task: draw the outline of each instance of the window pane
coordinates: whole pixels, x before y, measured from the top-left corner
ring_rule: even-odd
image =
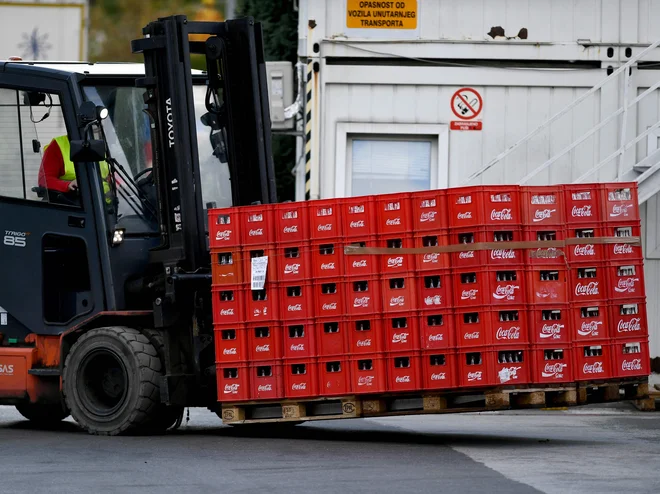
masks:
[[[0,196],[16,198],[24,198],[22,168],[18,119],[18,106],[17,91],[6,89],[0,89],[0,176],[2,176],[2,180],[0,180]]]
[[[376,140],[354,139],[352,143],[352,195],[356,196],[386,193],[426,190],[431,188],[430,173],[431,151],[431,141]]]

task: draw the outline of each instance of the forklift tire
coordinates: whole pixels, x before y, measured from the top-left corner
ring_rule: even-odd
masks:
[[[69,416],[69,414],[61,404],[46,404],[22,403],[16,405],[17,411],[24,417],[39,427],[49,427],[57,424]]]
[[[162,366],[158,353],[147,337],[136,329],[125,327],[106,327],[91,330],[79,338],[72,347],[66,359],[62,380],[63,392],[66,404],[77,423],[91,434],[102,435],[115,435],[139,432],[142,428],[146,429],[157,413],[160,402],[159,382],[162,375]]]

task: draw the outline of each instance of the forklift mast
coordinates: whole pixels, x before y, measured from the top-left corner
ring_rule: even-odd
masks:
[[[152,262],[164,265],[166,277],[177,273],[195,273],[208,265],[208,253],[205,210],[202,200],[191,70],[191,54],[204,54],[208,76],[206,100],[207,114],[201,119],[214,130],[216,151],[225,155],[229,164],[233,205],[243,205],[276,202],[275,179],[271,148],[270,120],[266,73],[261,26],[250,17],[222,22],[189,22],[185,16],[178,15],[162,18],[148,24],[143,30],[144,38],[132,41],[132,52],[144,54],[146,76],[135,83],[145,89],[145,102],[153,126],[154,170],[160,213],[161,245],[152,252]],[[205,42],[189,41],[190,34],[210,36]]]

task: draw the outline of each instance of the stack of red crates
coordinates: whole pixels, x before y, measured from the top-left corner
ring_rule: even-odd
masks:
[[[219,400],[228,402],[494,386],[563,383],[584,380],[603,380],[648,374],[648,342],[641,248],[627,242],[600,242],[591,238],[640,236],[640,224],[635,184],[618,183],[535,187],[487,186],[212,210],[210,216],[213,269],[213,296]],[[251,290],[252,258],[269,256],[264,290]],[[385,254],[374,251],[350,253],[350,247],[388,248]],[[433,247],[461,246],[460,251],[433,253]],[[415,254],[395,252],[400,248],[416,248]],[[538,242],[532,250],[515,243]]]

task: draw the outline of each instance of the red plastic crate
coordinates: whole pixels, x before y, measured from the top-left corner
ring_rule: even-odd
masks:
[[[387,391],[387,375],[386,360],[382,354],[366,354],[355,358],[350,358],[350,373],[352,384],[351,388],[353,393],[358,394],[363,394],[382,393]]]
[[[209,231],[210,247],[213,249],[217,248],[224,249],[241,245],[241,236],[239,208],[223,208],[221,209],[212,209],[208,211]]]
[[[218,401],[226,403],[246,401],[250,399],[249,368],[245,362],[240,364],[233,364],[219,365],[216,372],[217,382],[217,391]]]
[[[386,349],[389,352],[406,352],[421,350],[421,341],[419,331],[418,321],[415,313],[411,312],[384,317],[383,322],[385,335]]]
[[[390,253],[377,256],[380,260],[380,274],[384,276],[388,276],[394,273],[404,273],[414,271],[415,265],[415,258],[413,254],[400,254],[396,252],[396,249],[406,249],[413,248],[413,239],[412,235],[384,235],[379,237],[378,241],[379,247],[391,249],[395,250]]]
[[[415,265],[417,272],[432,271],[440,269],[445,269],[450,267],[450,253],[429,252],[421,254],[415,254]],[[432,231],[421,234],[415,234],[413,237],[414,248],[421,248],[444,247],[448,245],[449,239],[449,235],[446,230]]]
[[[629,340],[618,340],[612,344],[614,361],[613,377],[623,378],[642,376],[648,376],[650,373],[650,364],[648,342],[646,339],[631,339]]]
[[[353,318],[346,322],[349,344],[349,355],[361,354],[380,353],[385,352],[385,338],[381,321],[380,316],[369,319]]]
[[[572,266],[569,271],[569,278],[570,282],[569,291],[569,301],[580,304],[608,299],[607,280],[607,274],[605,264],[600,263],[579,264]]]
[[[572,334],[571,329],[572,316],[571,309],[568,304],[559,303],[554,305],[530,305],[528,311],[528,324],[530,339],[533,344],[565,345],[570,343]]]
[[[228,363],[243,362],[248,360],[248,334],[245,324],[234,324],[232,325],[214,325],[214,334],[216,362],[221,364]]]
[[[309,230],[309,222],[306,202],[288,202],[274,205],[274,216],[276,227],[275,241],[279,243],[301,243],[306,242],[310,239]]]
[[[284,374],[284,394],[286,398],[314,397],[318,396],[318,367],[317,360],[313,358],[307,359],[283,360]]]
[[[318,370],[320,382],[319,389],[321,396],[327,396],[346,395],[351,393],[351,383],[350,364],[347,358],[332,358],[330,359],[319,359],[318,364]]]
[[[247,321],[252,322],[275,321],[279,320],[278,289],[276,283],[266,283],[264,290],[252,290],[248,288],[244,291],[245,303],[245,312]]]
[[[240,285],[227,285],[220,287],[215,287],[212,289],[213,321],[216,324],[229,324],[243,322],[245,317],[244,298],[245,289]]]
[[[607,265],[608,275],[607,279],[610,290],[606,297],[613,299],[624,299],[642,297],[646,297],[645,289],[643,265],[643,261],[631,261],[623,263],[618,263],[614,265]]]
[[[240,250],[215,250],[211,253],[212,259],[212,282],[214,286],[242,284],[245,280],[243,276],[243,264]]]
[[[641,245],[635,245],[631,243],[626,243],[625,240],[631,240],[630,237],[634,237],[641,238],[641,228],[639,222],[621,222],[617,223],[611,223],[605,224],[604,231],[604,236],[615,237],[620,237],[622,241],[618,243],[605,244],[603,247],[607,260],[618,262],[625,262],[631,260],[636,260],[643,259],[643,254]]]
[[[552,266],[538,267],[527,269],[527,293],[528,297],[527,302],[533,304],[565,304],[568,300],[568,274],[565,268],[557,266]]]
[[[491,322],[487,326],[491,332],[490,337],[487,336],[487,341],[493,345],[517,345],[529,343],[528,320],[528,313],[524,305],[519,306],[503,307],[487,312]]]
[[[602,209],[605,222],[635,221],[639,221],[639,206],[637,188],[637,182],[618,182],[603,184],[601,191],[602,193]]]
[[[574,364],[572,356],[572,350],[569,345],[544,346],[536,346],[532,348],[532,364],[531,381],[536,384],[568,383],[574,381]]]
[[[309,320],[302,320],[300,321],[291,321],[283,323],[283,354],[285,359],[295,359],[316,357],[316,343],[315,338],[314,323]]]
[[[377,235],[376,203],[373,196],[360,196],[360,197],[341,199],[338,200],[341,215],[343,236],[349,238],[365,238]]]
[[[516,305],[526,303],[526,295],[524,282],[525,272],[522,267],[510,266],[508,267],[502,266],[495,269],[489,269],[487,273],[488,281],[488,291],[484,298],[485,303],[495,306],[508,305]]]
[[[457,269],[476,267],[484,267],[487,263],[487,250],[466,250],[468,251],[454,252],[450,253],[451,267]],[[450,230],[449,241],[450,246],[458,244],[462,246],[477,243],[487,242],[487,237],[486,230],[475,225],[471,228],[463,229],[454,229]]]
[[[453,271],[452,276],[454,306],[459,308],[484,305],[484,300],[488,300],[488,271],[478,268],[464,268],[459,271]]]
[[[382,304],[384,313],[393,313],[413,311],[417,308],[416,299],[416,286],[419,282],[412,274],[402,274],[400,275],[390,275],[381,279]]]
[[[450,228],[460,228],[465,227],[472,228],[476,225],[485,225],[484,211],[483,192],[484,188],[479,186],[465,187],[451,188],[447,190],[447,196],[449,216],[449,224]]]
[[[313,276],[311,265],[310,245],[306,243],[300,243],[296,244],[278,244],[276,251],[276,265],[277,271],[275,277],[275,281],[282,283],[293,283],[312,280]]]
[[[484,306],[470,308],[456,309],[455,316],[456,341],[459,348],[487,346],[490,343],[489,336],[491,329],[490,325],[489,308]]]
[[[413,214],[413,224],[415,232],[436,232],[448,228],[447,207],[447,195],[445,190],[433,190],[413,193],[411,198]]]
[[[344,286],[345,292],[346,311],[349,316],[363,316],[373,314],[381,313],[381,303],[380,282],[378,278],[374,277],[368,277],[366,278],[356,278],[347,281]]]
[[[644,298],[638,299],[621,300],[610,303],[608,313],[611,331],[611,337],[616,339],[621,338],[640,338],[645,339],[648,335],[648,325],[646,303]]]
[[[379,246],[378,241],[376,237],[365,237],[360,239],[349,239],[341,244],[341,248],[343,253],[343,267],[345,275],[349,277],[361,277],[378,276],[380,269],[379,256],[371,254],[346,254],[344,250],[348,247],[359,247],[374,248]]]
[[[314,301],[312,287],[311,283],[302,282],[298,283],[278,284],[280,307],[280,318],[284,321],[314,318]]]
[[[528,346],[510,346],[498,348],[493,352],[494,362],[494,377],[497,385],[519,385],[531,383],[531,378],[532,356]]]
[[[317,354],[320,357],[327,357],[348,354],[348,333],[347,324],[344,320],[330,319],[317,319],[315,323],[315,335]]]
[[[423,311],[438,311],[438,310],[452,307],[453,294],[452,291],[452,276],[450,270],[440,270],[436,271],[427,271],[419,273],[414,281],[417,286],[417,308]]]
[[[248,350],[249,360],[252,362],[260,361],[275,360],[283,358],[283,330],[279,323],[271,322],[273,323],[249,323],[246,330],[248,335]]]
[[[275,242],[274,213],[272,208],[264,205],[256,206],[244,206],[240,207],[240,225],[242,236],[241,236],[243,245],[263,245],[270,244]]]
[[[520,225],[523,223],[522,218],[522,210],[520,202],[520,191],[518,186],[512,185],[507,185],[503,186],[486,186],[483,195],[485,224],[500,227],[505,225],[509,226]]]
[[[569,225],[566,231],[567,244],[564,251],[570,264],[581,263],[588,263],[601,262],[605,260],[605,245],[594,242],[593,237],[603,237],[603,228],[584,223],[584,224]]]
[[[343,276],[345,272],[344,262],[344,252],[343,243],[338,239],[333,240],[329,240],[313,242],[310,247],[311,251],[311,261],[313,278],[335,278]]]
[[[486,261],[489,266],[502,266],[523,265],[525,262],[525,252],[521,249],[513,249],[507,247],[485,250]],[[516,227],[507,227],[503,225],[502,227],[489,227],[485,233],[485,241],[490,242],[516,242],[523,241],[523,229]]]
[[[572,316],[572,337],[573,341],[581,343],[596,340],[601,340],[610,337],[608,311],[609,308],[606,302],[597,302],[592,304],[574,304],[570,309]]]
[[[575,380],[580,381],[595,381],[611,379],[613,377],[611,363],[611,346],[606,339],[600,342],[592,342],[576,344],[573,347],[573,353],[575,365]]]
[[[402,353],[390,354],[387,359],[388,391],[392,392],[415,391],[422,389],[421,380],[421,355],[417,352]]]
[[[567,248],[546,247],[542,246],[540,247],[527,249],[525,260],[527,265],[557,265],[566,266]],[[523,230],[524,240],[530,242],[538,242],[542,245],[543,242],[550,241],[564,241],[566,238],[566,230],[562,227],[554,225],[547,225],[538,227],[528,227]]]
[[[455,338],[455,331],[454,316],[451,310],[445,310],[438,312],[425,312],[418,316],[418,323],[420,332],[422,350],[444,350],[456,347]]]
[[[314,311],[315,317],[324,318],[328,317],[335,318],[344,316],[346,312],[344,300],[345,297],[344,282],[339,281],[339,279],[325,279],[325,280],[314,282],[313,286],[314,306]]]
[[[429,390],[446,389],[455,388],[457,385],[458,372],[457,374],[456,352],[452,350],[442,351],[427,351],[423,352],[421,357],[422,375],[422,389]]]
[[[329,239],[336,239],[342,237],[341,218],[340,208],[337,199],[326,199],[322,200],[316,200],[307,202],[310,225],[310,235],[312,240]]]
[[[523,186],[521,189],[522,195],[523,221],[525,225],[532,226],[561,225],[565,225],[564,212],[563,190],[561,186]]]
[[[495,384],[493,360],[493,352],[484,347],[477,347],[467,350],[462,350],[457,353],[458,367],[458,383],[460,387],[468,388],[490,386]]]
[[[268,257],[266,275],[266,283],[273,283],[278,281],[278,264],[277,251],[274,244],[268,245],[253,245],[243,246],[242,253],[243,270],[245,282],[249,284],[251,282],[252,264],[252,258],[257,257]]]
[[[572,225],[578,223],[596,224],[602,221],[600,192],[601,183],[591,184],[579,183],[581,184],[569,184],[563,186],[564,192],[565,216],[568,225]]]
[[[407,234],[413,231],[411,195],[410,193],[396,193],[392,194],[384,194],[375,196],[375,200],[378,226],[377,231],[378,235],[396,235]]]
[[[250,400],[272,400],[284,398],[284,384],[282,364],[278,361],[263,361],[249,365],[250,383]]]

